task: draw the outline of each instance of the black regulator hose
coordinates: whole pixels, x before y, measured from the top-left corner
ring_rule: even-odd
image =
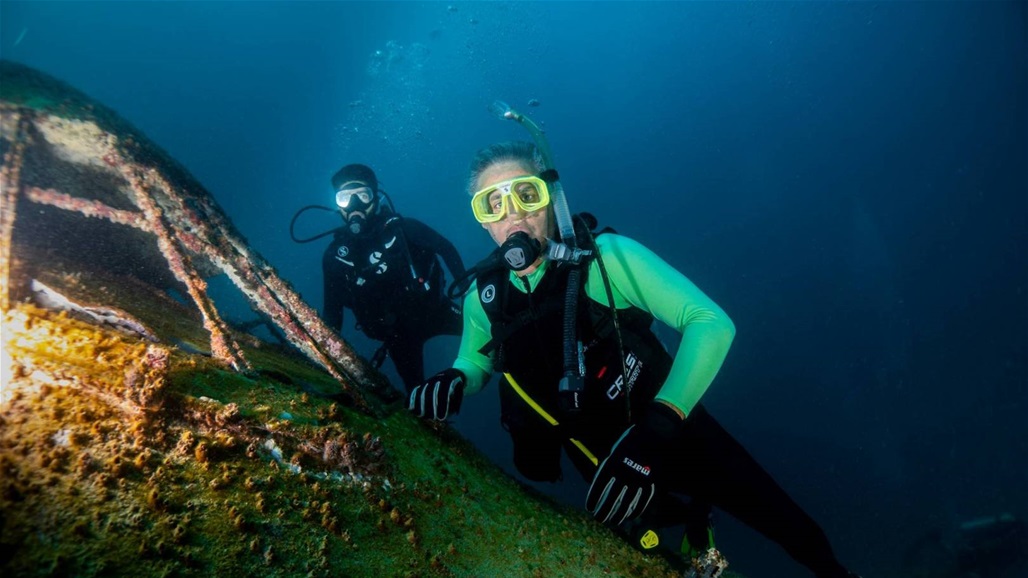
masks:
[[[565,296],[563,323],[564,336],[563,343],[563,376],[559,383],[558,390],[558,403],[562,411],[573,414],[579,412],[582,408],[582,394],[585,388],[581,343],[576,337],[576,331],[579,289],[581,284],[581,266],[576,264],[568,264],[572,268],[568,273],[567,288]]]
[[[626,422],[631,424],[632,410],[629,387],[629,374],[626,361],[627,351],[625,347],[621,330],[618,311],[616,307],[611,288],[609,277],[601,253],[596,249],[595,256],[602,278],[608,305],[613,321],[614,331],[618,341],[622,371],[625,382],[625,389],[624,393],[626,416]],[[577,216],[577,222],[582,225],[582,234],[589,240],[589,246],[598,247],[591,231],[597,227],[597,222],[594,216],[588,213],[583,213]]]
[[[318,205],[309,205],[302,208],[295,213],[290,223],[290,235],[292,240],[297,243],[308,243],[333,234],[343,229],[343,227],[337,227],[312,237],[304,239],[297,238],[294,231],[295,223],[301,214],[311,209],[318,209],[329,212],[335,213],[337,211],[331,208]]]
[[[477,266],[465,270],[464,274],[458,278],[455,278],[447,290],[447,297],[452,301],[456,301],[464,295],[469,289],[471,284],[480,272]]]

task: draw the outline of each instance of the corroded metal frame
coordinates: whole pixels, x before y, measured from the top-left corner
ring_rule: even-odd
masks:
[[[181,169],[170,176],[159,149],[148,143],[139,145],[140,136],[115,134],[88,118],[72,118],[4,101],[0,105],[8,148],[0,172],[2,196],[0,211],[0,307],[9,311],[13,237],[20,203],[45,205],[93,219],[103,219],[117,226],[129,226],[154,236],[170,273],[185,287],[189,297],[202,314],[204,327],[209,332],[211,355],[237,371],[250,371],[252,366],[207,292],[207,282],[200,270],[223,272],[246,297],[253,308],[268,317],[290,342],[337,379],[344,390],[360,406],[369,408],[364,392],[375,393],[380,399],[391,400],[399,397],[383,377],[362,360],[344,340],[323,323],[318,315],[275,271],[273,267],[247,244],[209,193]],[[80,160],[119,178],[121,196],[137,210],[118,209],[96,200],[77,197],[62,191],[26,186],[20,175],[27,158],[41,146],[72,149]]]

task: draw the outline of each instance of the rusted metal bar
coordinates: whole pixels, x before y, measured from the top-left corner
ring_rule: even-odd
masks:
[[[258,254],[254,252],[226,218],[211,198],[178,190],[157,173],[147,176],[155,185],[156,191],[164,191],[167,212],[176,212],[173,221],[190,230],[189,240],[198,244],[196,251],[201,251],[220,269],[225,272],[248,299],[254,308],[270,318],[292,344],[325,369],[339,382],[341,388],[360,406],[368,407],[360,388],[368,389],[386,400],[396,392],[367,366],[345,342],[324,325],[317,313],[308,307],[291,287],[274,273],[274,269]],[[188,196],[190,203],[182,202]]]
[[[145,169],[125,160],[117,151],[111,151],[105,158],[122,174],[135,194],[134,201],[146,217],[157,240],[158,247],[168,263],[170,271],[186,286],[188,293],[200,311],[203,318],[203,323],[210,336],[211,351],[215,358],[227,363],[237,371],[244,371],[252,369],[240,347],[230,336],[227,325],[221,318],[213,302],[206,293],[207,284],[192,265],[190,256],[180,248],[174,233],[175,227],[167,222],[161,209],[155,202],[146,180],[152,180],[156,173],[153,168]],[[143,178],[141,173],[146,174],[147,178]]]
[[[144,215],[138,212],[115,209],[101,202],[80,198],[52,189],[44,189],[36,187],[27,187],[24,195],[26,199],[35,203],[49,206],[81,214],[87,217],[104,219],[116,224],[129,226],[149,233],[153,232]]]
[[[3,159],[3,164],[0,168],[0,195],[2,202],[0,209],[0,310],[7,312],[10,308],[10,296],[9,292],[12,242],[14,224],[16,217],[17,204],[21,190],[21,182],[20,175],[26,149],[29,139],[28,130],[31,112],[5,107],[5,114],[11,115],[10,119],[16,127],[12,140],[12,145]]]

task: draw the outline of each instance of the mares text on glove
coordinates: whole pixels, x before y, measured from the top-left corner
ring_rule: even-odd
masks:
[[[637,518],[643,514],[659,490],[660,478],[666,460],[670,458],[671,448],[681,434],[683,421],[671,408],[659,403],[653,403],[639,424],[630,426],[612,448],[610,454],[600,465],[587,494],[586,508],[598,521],[617,525]]]

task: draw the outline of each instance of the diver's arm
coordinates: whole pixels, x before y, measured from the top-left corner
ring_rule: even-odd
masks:
[[[477,284],[473,284],[464,299],[463,312],[463,331],[458,355],[452,366],[462,371],[466,375],[465,393],[470,395],[479,392],[487,382],[493,371],[492,360],[478,351],[491,339],[490,325],[478,295]]]
[[[410,242],[426,248],[430,252],[442,258],[453,279],[457,279],[464,275],[465,269],[463,262],[456,248],[449,240],[427,225],[415,219],[404,218],[404,229]]]
[[[656,319],[679,331],[682,338],[667,379],[655,398],[671,405],[687,415],[698,402],[717,374],[726,356],[735,333],[735,326],[725,312],[687,278],[654,253],[634,240],[619,235],[607,234],[597,237],[597,243],[609,277],[616,307],[623,308],[630,304],[652,313]],[[597,262],[592,262],[587,284],[587,296],[600,303],[607,304],[607,299]]]

